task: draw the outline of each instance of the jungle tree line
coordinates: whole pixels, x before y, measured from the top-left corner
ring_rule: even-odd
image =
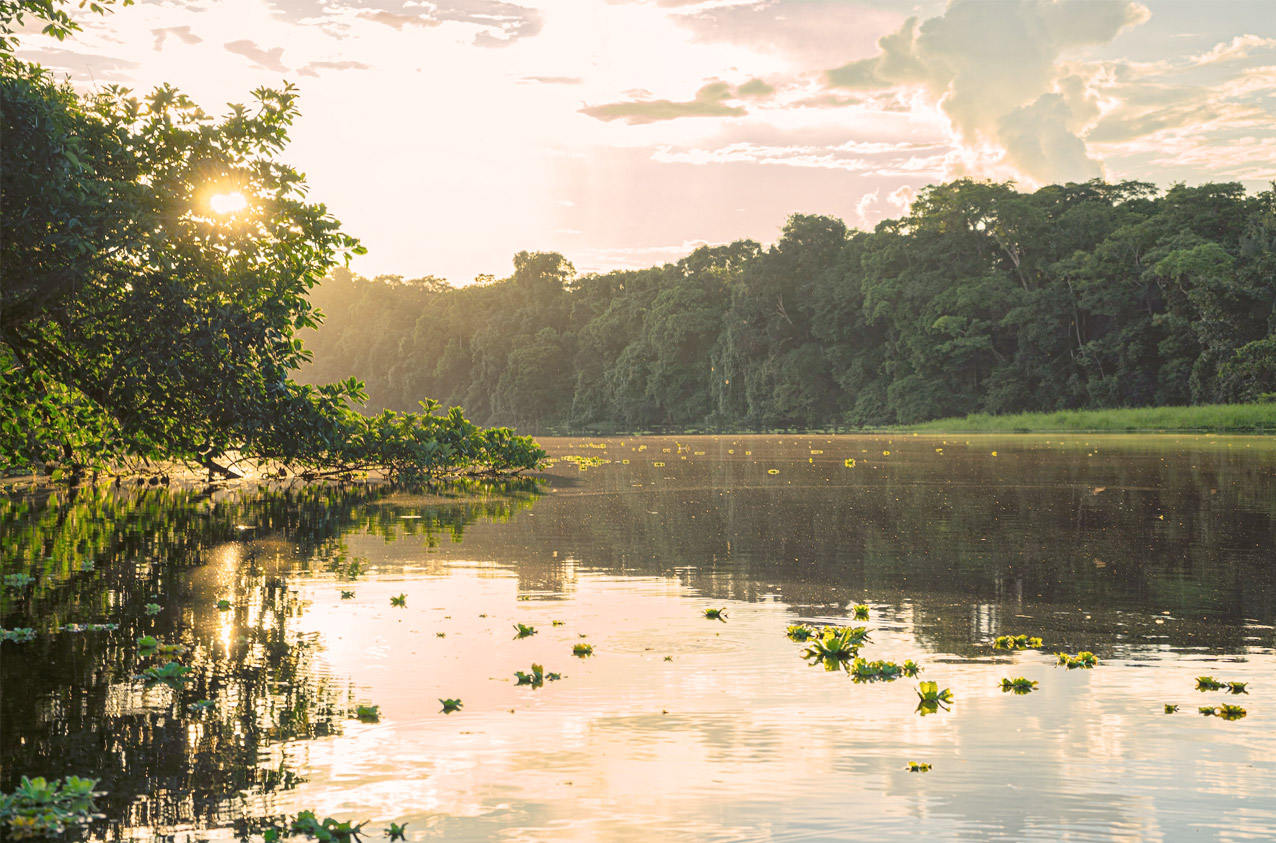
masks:
[[[1276,189],[1249,196],[1240,184],[1176,185],[1162,195],[1147,182],[1068,183],[1021,194],[1010,185],[962,180],[925,189],[905,217],[881,222],[871,234],[824,216],[793,214],[772,248],[748,240],[698,249],[677,263],[640,270],[578,275],[561,255],[519,252],[510,278],[455,288],[438,279],[362,278],[339,268],[312,293],[312,302],[328,316],[322,329],[302,336],[315,357],[300,379],[323,382],[354,375],[365,379],[371,409],[411,407],[422,395],[463,407],[479,422],[550,428],[640,429],[654,426],[811,427],[908,423],[953,415],[1251,401],[1276,391]]]

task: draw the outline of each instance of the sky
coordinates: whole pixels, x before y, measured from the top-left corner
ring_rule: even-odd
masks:
[[[829,214],[863,230],[904,212],[919,188],[961,177],[1013,180],[1022,189],[1064,181],[1138,179],[1160,185],[1238,180],[1253,192],[1276,180],[1276,3],[1271,0],[957,0],[919,3],[855,0],[140,0],[105,17],[77,14],[84,31],[64,42],[24,33],[20,56],[41,62],[83,89],[119,83],[140,91],[169,82],[216,114],[260,86],[298,85],[301,114],[282,159],[306,174],[312,200],[321,201],[369,251],[351,265],[360,274],[434,275],[460,285],[482,273],[506,277],[519,250],[561,252],[583,273],[675,261],[698,246],[750,238],[769,245],[792,212]]]

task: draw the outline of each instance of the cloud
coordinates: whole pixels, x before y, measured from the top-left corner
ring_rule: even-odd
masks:
[[[866,8],[863,3],[837,3],[826,0],[753,0],[753,2],[699,3],[698,7],[673,14],[672,19],[703,43],[727,43],[747,47],[761,53],[782,56],[797,67],[812,70],[826,67],[849,54],[865,52],[872,44],[871,33],[896,26],[901,16],[892,10]],[[683,6],[694,4],[661,2],[661,6]]]
[[[400,31],[410,27],[420,27],[424,28],[440,26],[441,21],[418,14],[403,14],[382,10],[372,10],[359,13],[358,17],[381,24]]]
[[[283,50],[282,46],[267,50],[260,47],[249,39],[225,43],[224,48],[229,52],[246,57],[258,67],[264,69],[282,73],[287,72],[288,68],[281,61]]]
[[[584,107],[579,112],[603,121],[621,120],[631,125],[643,124],[686,117],[709,116],[743,116],[748,112],[741,106],[730,105],[726,101],[736,98],[730,85],[725,82],[715,81],[705,85],[698,90],[693,100],[681,102],[666,100],[637,100]]]
[[[1235,37],[1229,42],[1221,42],[1205,53],[1191,57],[1190,62],[1196,66],[1201,66],[1248,58],[1252,49],[1269,50],[1276,46],[1276,38],[1269,38],[1248,34]]]
[[[976,0],[954,0],[942,15],[921,22],[911,17],[898,30],[879,39],[879,54],[825,72],[825,79],[830,88],[865,91],[911,86],[923,89],[946,114],[960,140],[970,148],[991,145],[1002,150],[1005,163],[1032,181],[1084,180],[1101,174],[1101,165],[1088,155],[1082,131],[1097,114],[1096,98],[1082,77],[1070,78],[1061,59],[1065,53],[1081,47],[1108,43],[1122,30],[1148,20],[1148,9],[1129,0],[1017,0],[1013,3],[989,3]]]
[[[183,42],[189,45],[201,43],[203,39],[193,34],[189,25],[152,29],[151,33],[155,36],[154,51],[161,51],[168,35],[174,35]]]
[[[759,78],[754,78],[737,87],[737,94],[742,97],[751,98],[767,97],[775,93],[776,88]]]
[[[907,144],[863,144],[850,143],[833,145],[770,144],[740,141],[714,149],[675,149],[669,146],[660,147],[652,156],[652,160],[661,163],[677,163],[697,165],[720,164],[751,164],[813,169],[835,170],[872,175],[884,175],[934,179],[943,173],[947,148]],[[921,149],[937,150],[931,155],[904,154]]]
[[[520,78],[519,82],[532,82],[544,84],[577,85],[582,83],[584,80],[578,77],[556,76],[526,76]]]
[[[369,70],[371,66],[361,62],[348,60],[340,61],[319,61],[311,62],[298,70],[298,75],[302,76],[319,77],[319,70]]]
[[[463,0],[424,2],[417,0],[407,0],[392,8],[360,9],[355,16],[401,31],[413,27],[430,28],[446,23],[468,24],[479,28],[471,41],[476,47],[505,47],[520,39],[537,35],[543,29],[543,16],[539,10],[499,0]],[[284,14],[307,22],[330,23],[337,14],[349,14],[352,10],[348,7],[330,5],[322,0],[290,3]]]

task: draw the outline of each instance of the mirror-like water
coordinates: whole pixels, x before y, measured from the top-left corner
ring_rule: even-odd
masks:
[[[34,640],[0,644],[0,786],[10,791],[22,775],[101,777],[99,839],[229,839],[258,833],[265,819],[303,811],[367,821],[364,839],[378,839],[390,822],[407,823],[407,840],[828,840],[917,838],[987,840],[1273,840],[1276,824],[1276,441],[1247,437],[789,436],[545,440],[557,461],[538,484],[447,490],[323,489],[79,494],[74,500],[0,502],[5,575],[30,573],[34,582],[7,586],[0,607],[4,628],[32,627]],[[785,629],[799,622],[867,626],[862,658],[919,662],[920,677],[866,683],[806,662]],[[180,688],[136,678],[170,658],[138,651],[141,635],[187,648],[175,658],[193,669]],[[916,689],[926,679],[953,691],[951,709],[919,717]],[[1007,654],[990,646],[998,634],[1041,636],[1043,648]],[[1195,690],[1201,675],[1247,684],[1245,695]],[[1094,670],[1058,667],[1054,652],[1097,654]],[[535,663],[563,677],[534,688],[514,681]],[[1039,684],[1029,695],[1003,693],[1000,680],[1022,676]],[[1241,705],[1247,716],[1229,721],[1197,709]],[[379,721],[359,721],[357,706],[378,705]],[[707,608],[725,608],[725,622],[705,619]],[[853,621],[855,604],[869,606],[869,620]],[[453,697],[463,708],[443,715],[441,701]],[[85,623],[119,624],[118,629],[76,630]]]

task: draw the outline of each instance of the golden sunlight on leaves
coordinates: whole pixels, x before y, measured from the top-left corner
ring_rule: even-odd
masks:
[[[228,215],[242,210],[247,207],[247,200],[242,193],[235,192],[213,194],[210,198],[209,203],[213,212],[220,215]]]

